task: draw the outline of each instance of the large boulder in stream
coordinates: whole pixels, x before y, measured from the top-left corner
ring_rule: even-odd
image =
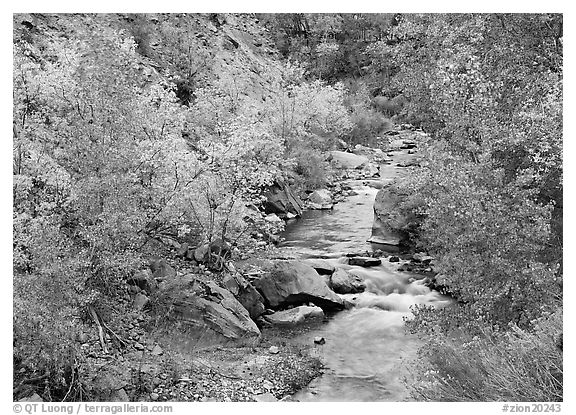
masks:
[[[372,235],[368,242],[389,246],[391,248],[397,248],[406,240],[407,234],[402,230],[408,225],[408,219],[397,214],[397,207],[403,197],[398,190],[398,186],[388,186],[379,190],[376,196],[374,204],[374,220],[372,230]]]
[[[331,151],[330,154],[332,161],[339,166],[344,169],[359,169],[364,167],[368,165],[369,161],[367,157],[351,153],[340,151]]]
[[[332,288],[336,293],[343,294],[353,294],[362,292],[366,289],[366,285],[362,278],[356,275],[350,273],[343,269],[337,269],[331,277],[331,284]]]
[[[299,305],[311,302],[319,306],[325,310],[342,310],[344,306],[343,300],[329,288],[323,278],[310,266],[298,261],[280,261],[275,264],[269,273],[268,273],[253,283],[263,296],[271,309],[276,309],[283,308],[290,305]]]
[[[231,292],[217,285],[213,282],[203,283],[192,281],[190,289],[183,289],[173,301],[173,308],[175,315],[185,326],[191,329],[191,335],[200,334],[200,338],[211,344],[222,344],[233,343],[237,345],[253,345],[259,340],[260,332],[254,321],[250,317],[249,313],[235,297]]]
[[[278,179],[264,194],[266,201],[264,206],[266,214],[276,214],[281,218],[286,218],[290,214],[298,216],[301,215],[303,207],[303,202],[292,190],[288,184]]]
[[[329,190],[325,189],[317,189],[312,192],[308,197],[309,206],[310,208],[319,210],[324,209],[333,209],[333,203],[332,196]]]
[[[324,317],[324,312],[320,307],[303,305],[271,314],[263,316],[262,319],[264,323],[276,326],[294,326],[303,323],[322,321]]]

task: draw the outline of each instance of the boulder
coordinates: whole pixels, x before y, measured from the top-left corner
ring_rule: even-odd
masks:
[[[133,308],[136,310],[141,310],[145,308],[148,304],[149,302],[149,298],[145,295],[141,293],[139,293],[135,295],[133,302]]]
[[[340,151],[330,151],[331,160],[344,169],[358,169],[362,168],[367,165],[369,161],[367,157],[346,152]]]
[[[272,354],[278,354],[279,352],[279,348],[276,346],[271,346],[269,349],[269,353]]]
[[[163,354],[164,352],[162,348],[158,345],[156,345],[152,348],[151,353],[152,355],[159,356]]]
[[[397,139],[390,142],[389,148],[393,150],[402,149],[411,149],[416,147],[417,145],[416,141],[415,141],[411,139],[406,138],[402,139]]]
[[[335,267],[329,262],[323,259],[311,258],[300,261],[303,263],[313,268],[321,275],[331,275],[335,271]]]
[[[266,201],[264,205],[265,213],[268,214],[275,213],[281,218],[286,218],[288,213],[298,216],[302,214],[303,203],[287,184],[280,180],[277,180],[275,184],[270,187],[262,194],[266,197]]]
[[[374,163],[367,163],[363,168],[363,172],[366,178],[367,177],[374,177],[379,175],[379,170],[380,170],[378,165]]]
[[[396,187],[388,186],[379,190],[375,198],[374,205],[374,220],[372,228],[372,234],[369,242],[398,248],[407,238],[407,234],[403,231],[408,223],[408,218],[396,214],[396,205],[402,200],[403,196]]]
[[[343,294],[351,294],[363,292],[366,288],[366,285],[362,279],[358,276],[350,273],[343,269],[339,269],[334,272],[331,278],[331,282],[332,288],[336,293]]]
[[[279,223],[284,222],[274,213],[273,213],[266,215],[264,218],[265,221],[271,223]]]
[[[377,266],[381,264],[381,259],[377,258],[367,257],[352,257],[350,258],[349,259],[349,265],[352,265],[364,267],[368,267]]]
[[[176,277],[176,271],[167,263],[165,259],[159,259],[157,260],[153,260],[150,264],[150,268],[155,279],[160,280],[170,279]]]
[[[259,340],[260,331],[245,308],[236,299],[232,293],[225,289],[220,287],[213,282],[204,283],[204,294],[199,294],[193,291],[185,290],[173,301],[175,315],[186,325],[190,326],[195,333],[204,332],[209,333],[207,340],[211,337],[221,343],[234,343],[238,345],[253,345]]]
[[[316,189],[318,190],[314,190],[309,196],[308,199],[311,203],[315,204],[324,205],[332,205],[333,201],[332,200],[332,196],[329,190],[325,189]]]
[[[415,262],[417,262],[425,264],[430,264],[434,258],[424,253],[416,253],[412,256],[412,260]]]
[[[409,167],[420,166],[420,159],[414,158],[413,159],[407,160],[402,161],[398,163],[397,164],[398,167]]]
[[[384,181],[371,179],[372,180],[367,180],[363,182],[364,185],[377,189],[382,189],[386,183],[382,182]]]
[[[323,345],[327,342],[326,341],[324,337],[318,336],[314,338],[314,344]]]
[[[145,290],[147,293],[151,293],[155,291],[157,287],[157,283],[154,278],[152,271],[149,269],[144,269],[136,272],[132,277],[127,280],[127,283],[132,286],[137,287],[141,290]]]
[[[389,262],[399,262],[400,260],[401,259],[397,256],[392,255],[392,256],[389,257]]]
[[[194,259],[199,263],[206,263],[209,259],[209,254],[214,255],[221,257],[226,258],[230,257],[231,253],[231,248],[229,244],[225,241],[221,239],[217,239],[209,244],[205,244],[201,245],[195,249],[194,254]]]
[[[300,305],[305,303],[312,302],[325,310],[339,310],[343,309],[343,301],[338,295],[329,289],[324,280],[312,267],[301,262],[293,261],[280,261],[275,264],[271,271],[255,281],[255,285],[265,299],[271,309],[276,309],[291,305]]]
[[[320,321],[324,318],[324,312],[320,307],[314,306],[307,306],[303,305],[286,310],[276,312],[272,314],[264,316],[263,317],[264,322],[277,326],[294,326],[305,322]]]
[[[264,300],[256,288],[239,273],[227,275],[224,279],[223,282],[225,286],[235,297],[249,313],[250,317],[255,320],[264,313],[265,309],[263,302]]]

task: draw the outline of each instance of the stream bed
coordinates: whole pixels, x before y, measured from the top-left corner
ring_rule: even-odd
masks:
[[[323,345],[316,345],[314,352],[322,361],[326,371],[293,397],[300,401],[410,401],[409,393],[403,380],[408,373],[406,363],[414,358],[419,344],[415,337],[404,332],[403,319],[411,315],[410,306],[416,304],[434,304],[441,306],[449,301],[446,297],[428,288],[413,274],[397,271],[399,263],[391,263],[383,256],[381,265],[368,268],[348,265],[344,254],[351,252],[372,251],[372,245],[366,241],[370,238],[373,219],[373,205],[377,190],[357,181],[348,183],[354,190],[356,194],[335,205],[333,210],[325,211],[314,210],[305,212],[301,218],[288,224],[283,236],[284,240],[279,247],[280,251],[287,256],[302,258],[325,258],[332,263],[364,278],[367,287],[364,293],[342,295],[356,305],[352,309],[335,313],[322,325],[292,339],[296,343],[309,344],[314,336],[323,336],[327,342]]]

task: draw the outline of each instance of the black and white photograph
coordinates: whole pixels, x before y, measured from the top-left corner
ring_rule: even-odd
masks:
[[[12,239],[12,360],[12,402],[5,413],[175,412],[212,411],[204,402],[271,402],[300,411],[305,402],[491,403],[488,413],[569,411],[563,405],[563,86],[564,14],[553,4],[548,12],[402,12],[402,4],[373,5],[374,12],[196,12],[192,3],[175,12],[55,12],[12,12],[12,132],[12,197]]]

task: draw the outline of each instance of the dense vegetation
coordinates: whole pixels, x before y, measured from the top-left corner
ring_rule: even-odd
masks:
[[[199,36],[198,19],[167,16],[152,21],[144,16],[37,16],[26,23],[15,21],[14,42],[13,173],[14,269],[14,366],[51,377],[55,395],[67,389],[71,372],[82,355],[75,340],[87,327],[91,307],[122,316],[121,283],[170,239],[195,244],[225,239],[239,252],[255,244],[272,225],[261,220],[262,190],[282,178],[304,191],[320,187],[330,179],[321,152],[341,145],[368,144],[395,122],[409,122],[423,128],[433,138],[427,143],[424,166],[399,188],[406,195],[397,213],[417,218],[406,228],[414,245],[438,258],[438,282],[448,287],[457,303],[443,310],[419,308],[407,327],[428,339],[410,384],[417,398],[433,400],[562,400],[562,17],[557,15],[429,15],[267,14],[237,17],[259,22],[279,52],[257,57],[259,65],[219,71],[215,62],[224,49]],[[212,15],[201,17],[217,28],[224,23]],[[254,89],[255,72],[265,93]]]

